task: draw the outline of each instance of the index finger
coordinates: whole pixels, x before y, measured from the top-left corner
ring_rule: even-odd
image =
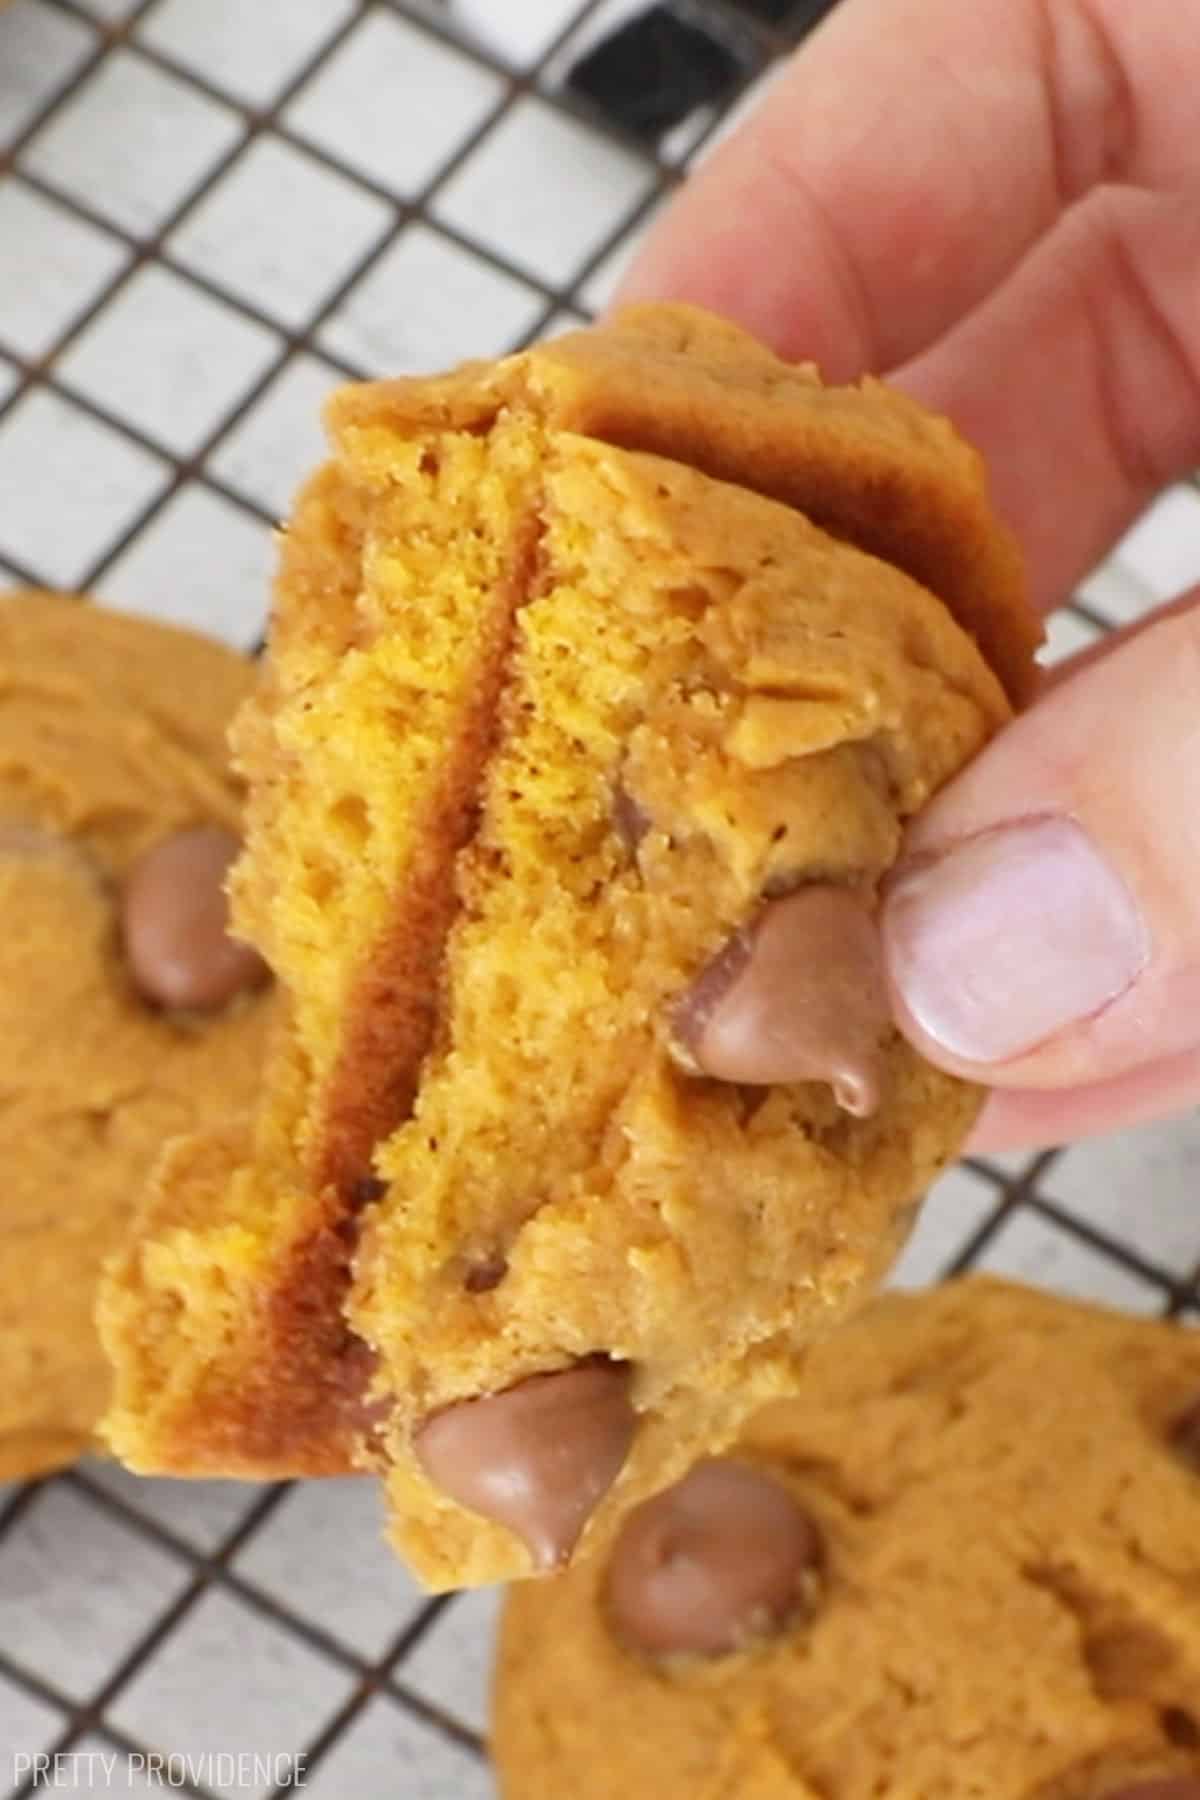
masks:
[[[1188,81],[1173,79],[1183,49],[1175,0],[1026,0],[846,0],[800,51],[764,103],[687,183],[627,277],[622,297],[688,299],[739,321],[785,355],[815,359],[829,381],[888,369],[919,354],[995,288],[1078,197],[1103,181],[1169,182],[1196,150]]]

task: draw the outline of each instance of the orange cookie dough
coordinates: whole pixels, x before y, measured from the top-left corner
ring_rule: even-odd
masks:
[[[1200,1800],[1200,1333],[1132,1319],[976,1277],[918,1296],[886,1296],[807,1357],[800,1396],[760,1415],[729,1459],[703,1463],[679,1485],[633,1514],[607,1553],[553,1582],[516,1589],[504,1620],[495,1690],[493,1746],[504,1800],[614,1800],[618,1795],[663,1800]]]
[[[121,1236],[152,1161],[167,1138],[250,1101],[260,1072],[268,1005],[252,994],[263,973],[257,957],[225,939],[221,879],[237,840],[240,792],[227,768],[225,734],[231,715],[253,686],[251,666],[217,643],[66,598],[26,593],[0,599],[0,1159],[5,1174],[0,1223],[0,1481],[37,1474],[69,1461],[88,1446],[110,1382],[91,1317],[101,1262]],[[183,849],[182,890],[154,872]]]
[[[987,739],[1029,689],[1035,639],[1015,550],[989,509],[979,460],[944,423],[876,383],[826,390],[811,369],[785,366],[742,333],[689,309],[647,308],[500,363],[344,390],[329,409],[335,457],[303,490],[283,549],[267,685],[237,729],[252,798],[236,916],[287,986],[293,1012],[253,1134],[221,1133],[178,1148],[107,1304],[118,1396],[106,1428],[115,1451],[139,1470],[290,1472],[373,1466],[387,1474],[395,1541],[431,1586],[485,1582],[553,1567],[734,1431],[758,1402],[793,1385],[803,1349],[871,1288],[904,1236],[914,1199],[963,1142],[979,1097],[919,1061],[886,1020],[872,913],[907,820]],[[812,947],[811,1080],[783,1087],[699,1078],[689,1055],[689,992],[709,961],[778,894],[802,910]]]

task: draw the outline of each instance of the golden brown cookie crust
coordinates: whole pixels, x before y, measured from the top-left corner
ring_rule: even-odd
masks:
[[[874,1121],[849,1123],[813,1083],[757,1101],[681,1075],[666,1042],[667,1002],[777,882],[834,879],[872,895],[909,817],[1009,715],[1004,692],[969,634],[986,637],[1015,694],[1026,690],[1032,635],[1011,543],[989,514],[977,459],[942,425],[880,389],[827,391],[734,332],[683,309],[652,309],[622,324],[438,380],[347,389],[331,406],[336,458],[306,486],[285,542],[267,686],[238,726],[241,761],[251,778],[250,849],[239,874],[240,921],[282,975],[294,1002],[250,1164],[231,1171],[217,1229],[171,1233],[172,1256],[144,1255],[122,1273],[132,1303],[174,1320],[190,1348],[168,1389],[125,1369],[109,1429],[116,1449],[137,1467],[292,1472],[340,1468],[356,1457],[388,1465],[399,1541],[429,1582],[481,1581],[529,1569],[511,1534],[445,1502],[422,1477],[410,1445],[422,1411],[602,1351],[637,1363],[638,1438],[608,1521],[793,1378],[797,1341],[828,1326],[887,1265],[919,1191],[962,1141],[979,1101],[892,1039],[886,1048],[891,1099]],[[614,825],[614,793],[623,782],[655,825],[634,857]],[[364,1342],[378,1362],[369,1432],[346,1399]],[[951,608],[902,570],[904,561],[946,574]],[[667,422],[687,466],[637,447]],[[848,542],[863,513],[894,566]],[[323,1424],[304,1345],[320,1342],[327,1411]],[[571,1021],[563,1032],[537,1013],[557,982]],[[836,536],[797,511],[807,494]],[[503,1277],[490,1289],[472,1277],[499,1260]],[[787,469],[789,506],[768,496]]]
[[[0,1235],[0,1481],[33,1475],[67,1462],[88,1445],[110,1383],[90,1315],[101,1262],[119,1241],[148,1168],[165,1139],[244,1102],[257,1081],[267,1010],[257,1001],[204,1021],[158,1014],[135,993],[117,942],[117,895],[123,877],[142,852],[181,827],[201,821],[237,828],[241,793],[228,770],[225,735],[232,713],[251,691],[253,672],[242,659],[211,641],[59,596],[28,592],[0,599],[0,1067],[0,1151],[6,1188]]]
[[[781,1483],[820,1527],[825,1563],[816,1611],[776,1637],[735,1655],[671,1663],[646,1659],[617,1646],[604,1609],[605,1557],[573,1569],[558,1581],[515,1589],[504,1620],[494,1699],[493,1748],[505,1800],[606,1800],[618,1793],[715,1800],[1106,1800],[1126,1783],[1200,1774],[1200,1474],[1170,1447],[1173,1423],[1200,1398],[1200,1342],[1185,1328],[1131,1319],[978,1277],[920,1296],[886,1296],[808,1356],[801,1398],[772,1406],[749,1429],[737,1454]]]

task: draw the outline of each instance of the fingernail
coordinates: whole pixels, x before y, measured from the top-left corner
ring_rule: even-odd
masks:
[[[1148,962],[1149,940],[1132,894],[1081,827],[1070,819],[1047,817],[995,828],[958,843],[934,858],[902,867],[890,882],[882,921],[891,976],[916,1024],[949,1054],[981,1064],[1001,1063],[1028,1052],[1075,1023],[1095,1015],[1132,985]]]

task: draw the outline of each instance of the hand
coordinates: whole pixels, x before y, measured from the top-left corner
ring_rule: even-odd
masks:
[[[747,122],[690,181],[645,246],[621,297],[689,299],[740,321],[786,355],[815,359],[830,381],[878,371],[952,419],[988,456],[995,499],[1023,541],[1035,600],[1046,610],[1061,602],[1159,488],[1200,459],[1200,15],[1163,0],[843,0]],[[881,915],[889,979],[900,1027],[931,1060],[994,1088],[974,1148],[1052,1142],[1153,1118],[1200,1100],[1200,588],[1056,679],[1035,707],[1003,733],[915,822]]]

